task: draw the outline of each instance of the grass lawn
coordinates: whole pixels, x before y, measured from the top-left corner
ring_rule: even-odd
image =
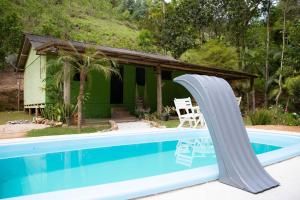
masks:
[[[169,120],[167,121],[160,121],[160,123],[168,128],[176,128],[179,124],[179,120]]]
[[[48,127],[48,128],[32,130],[27,132],[26,136],[29,137],[47,136],[56,135],[76,134],[85,133],[93,133],[99,131],[100,131],[111,128],[109,124],[104,124],[100,126],[93,126],[83,127],[80,132],[78,131],[76,127]]]
[[[27,120],[32,121],[32,116],[29,115],[22,111],[18,112],[19,111],[2,111],[4,112],[0,112],[0,125],[5,124],[6,124],[7,121],[20,120]]]

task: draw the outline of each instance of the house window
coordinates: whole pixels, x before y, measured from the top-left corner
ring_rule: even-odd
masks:
[[[172,71],[170,71],[162,70],[161,74],[162,80],[172,80]]]
[[[145,69],[143,68],[136,68],[136,81],[137,85],[144,86],[145,84]]]

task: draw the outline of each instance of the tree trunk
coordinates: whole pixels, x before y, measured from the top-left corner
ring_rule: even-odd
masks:
[[[288,96],[285,108],[285,112],[288,112],[289,101],[289,97]]]
[[[240,52],[241,54],[241,58],[240,56],[241,60],[241,68],[244,72],[245,68],[245,56],[246,50],[245,33],[246,32],[242,31],[241,36],[241,44],[240,42],[241,46],[241,50]]]
[[[80,74],[80,83],[78,99],[78,118],[77,127],[80,131],[82,125],[83,113],[82,113],[84,94],[84,90],[86,77],[86,73],[84,69],[81,69]]]
[[[255,79],[251,79],[250,83],[251,87],[250,85],[251,89],[252,104],[252,111],[254,112],[256,107],[255,96],[254,80]]]
[[[242,69],[242,63],[241,52],[241,48],[239,39],[237,39],[237,43],[236,47],[237,45],[237,49],[238,63],[239,69]]]
[[[247,91],[246,95],[247,109],[248,113],[250,111],[250,107],[249,96],[249,91]]]
[[[64,92],[63,90],[64,96],[64,104],[66,105],[70,105],[70,64],[65,61],[64,64],[64,83],[63,81],[64,85],[63,84],[64,88]]]
[[[279,90],[275,100],[276,100],[276,105],[277,107],[279,103],[279,99],[281,95],[282,91],[282,72],[284,65],[284,56],[285,46],[285,42],[286,38],[285,40],[286,26],[286,8],[287,6],[285,2],[283,13],[283,23],[282,40],[282,48],[281,57],[280,72],[278,84],[279,86]]]
[[[267,12],[267,16],[266,20],[267,26],[267,30],[266,47],[266,54],[265,71],[265,79],[264,96],[264,104],[267,109],[268,105],[268,89],[269,71],[269,53],[270,35],[270,16],[271,0],[268,1]]]

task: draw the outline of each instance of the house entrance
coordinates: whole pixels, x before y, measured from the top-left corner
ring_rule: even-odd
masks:
[[[123,70],[124,72],[123,67],[120,67],[120,70],[119,70],[121,78],[118,75],[112,74],[111,79],[111,85],[110,90],[111,88],[110,95],[110,103],[113,104],[123,104]]]

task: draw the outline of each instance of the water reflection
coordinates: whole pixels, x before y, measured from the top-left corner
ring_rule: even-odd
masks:
[[[215,157],[215,153],[212,141],[210,137],[209,136],[205,136],[205,137],[189,139],[182,139],[178,141],[176,148],[175,155],[176,159],[176,163],[182,165],[189,167],[191,167],[193,163],[196,159],[200,159],[206,157]]]

